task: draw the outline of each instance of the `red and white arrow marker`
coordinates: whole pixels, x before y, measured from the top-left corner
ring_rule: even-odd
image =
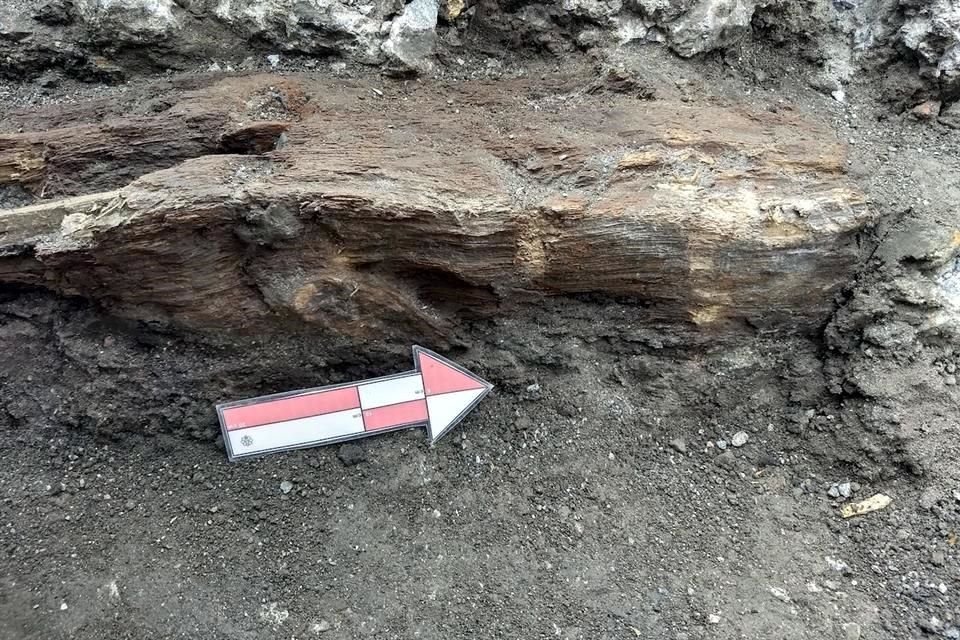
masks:
[[[413,346],[415,370],[364,381],[277,394],[217,405],[217,410],[229,459],[233,460],[287,450],[330,444],[416,426],[425,426],[432,444],[466,416],[492,390],[492,385],[445,358],[421,347]]]

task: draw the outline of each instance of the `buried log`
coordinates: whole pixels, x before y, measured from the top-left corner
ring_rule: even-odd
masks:
[[[258,155],[205,155],[141,177],[120,190],[0,212],[0,282],[37,286],[95,300],[119,315],[202,330],[258,330],[315,326],[357,339],[427,340],[438,346],[467,340],[461,320],[507,313],[512,304],[544,305],[555,296],[597,296],[629,304],[618,322],[662,327],[709,339],[744,331],[816,332],[833,309],[835,295],[856,272],[861,254],[857,235],[874,217],[861,192],[844,176],[845,150],[825,128],[789,112],[754,111],[744,106],[632,100],[621,96],[579,96],[544,108],[523,82],[461,85],[455,100],[429,91],[374,100],[366,87],[290,77],[284,81],[311,101],[310,112],[288,126],[284,147]],[[256,78],[233,78],[210,87],[210,95],[229,95],[231,83],[256,84]],[[198,92],[190,99],[210,105],[209,94]]]
[[[109,109],[100,103],[87,109],[78,106],[68,111],[73,119],[58,116],[55,108],[40,110],[47,122],[36,113],[23,114],[34,124],[47,126],[42,130],[0,134],[0,186],[17,185],[41,194],[91,193],[99,189],[121,186],[145,173],[172,166],[185,159],[216,153],[257,154],[272,150],[290,122],[299,118],[306,105],[297,85],[274,78],[260,77],[243,78],[166,100],[156,100],[145,109],[159,112],[133,115],[118,114],[104,119],[98,109]]]

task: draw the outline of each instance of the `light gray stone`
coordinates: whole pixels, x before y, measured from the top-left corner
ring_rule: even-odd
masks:
[[[426,73],[433,69],[433,57],[436,40],[435,30],[438,18],[438,0],[414,0],[404,8],[403,13],[392,22],[389,35],[381,48],[393,64],[402,70]]]

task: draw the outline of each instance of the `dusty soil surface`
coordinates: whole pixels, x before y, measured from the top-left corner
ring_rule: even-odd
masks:
[[[958,531],[960,524],[955,336],[927,318],[942,310],[916,293],[954,268],[949,246],[960,183],[958,131],[874,103],[869,78],[848,88],[844,104],[809,88],[794,76],[789,58],[752,50],[688,64],[657,53],[630,62],[657,82],[694,100],[745,98],[773,108],[794,108],[826,122],[852,146],[851,173],[883,214],[883,222],[862,240],[874,258],[838,302],[835,317],[814,339],[754,337],[732,344],[683,349],[644,333],[640,338],[607,334],[594,322],[597,308],[629,314],[629,304],[563,298],[565,322],[543,326],[535,314],[475,321],[469,332],[499,344],[449,354],[499,387],[453,434],[430,449],[420,430],[231,465],[218,444],[214,402],[346,380],[408,368],[407,345],[323,344],[305,337],[240,338],[191,335],[122,322],[85,303],[35,291],[4,290],[0,299],[0,493],[0,638],[456,638],[960,638]],[[857,518],[841,519],[839,506],[879,492],[894,497],[889,508]],[[41,98],[69,102],[97,92],[78,85]],[[508,73],[553,74],[555,70],[530,64],[507,65]],[[23,107],[28,90],[7,94]]]

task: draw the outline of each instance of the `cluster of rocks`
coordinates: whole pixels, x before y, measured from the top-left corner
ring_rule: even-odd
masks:
[[[685,58],[727,47],[751,33],[779,44],[787,39],[811,43],[824,75],[819,82],[838,94],[865,60],[882,63],[898,57],[909,59],[921,77],[938,87],[948,99],[960,91],[960,9],[959,0],[835,0],[831,3],[778,0],[559,0],[519,3],[502,0],[300,0],[14,0],[0,5],[0,75],[36,75],[53,66],[108,76],[116,66],[184,67],[191,62],[251,55],[258,52],[337,57],[402,73],[427,73],[434,69],[437,48],[501,43],[510,51],[526,50],[557,55],[596,48],[609,50],[633,43],[659,43]]]

